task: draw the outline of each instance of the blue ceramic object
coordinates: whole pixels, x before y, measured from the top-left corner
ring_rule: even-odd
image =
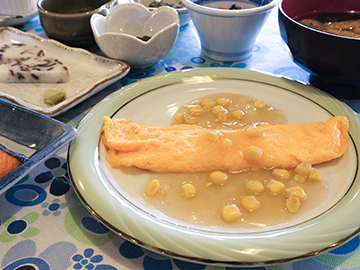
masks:
[[[28,174],[33,169],[44,161],[49,156],[70,142],[76,136],[76,129],[55,119],[49,117],[14,104],[4,99],[0,99],[0,110],[1,114],[0,129],[0,143],[13,152],[24,154],[19,151],[25,150],[32,155],[26,155],[29,159],[21,166],[6,176],[0,179],[0,193],[4,192],[18,181]]]

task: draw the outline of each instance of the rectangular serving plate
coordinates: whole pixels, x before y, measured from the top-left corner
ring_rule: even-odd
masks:
[[[130,71],[130,66],[124,62],[99,56],[84,49],[69,47],[57,41],[49,39],[44,39],[34,34],[21,31],[12,27],[0,27],[0,44],[15,42],[36,45],[45,52],[45,56],[56,58],[64,64],[68,68],[70,75],[70,82],[66,83],[0,83],[0,97],[5,98],[15,103],[48,116],[56,116],[66,111],[125,76]],[[54,105],[47,104],[44,100],[44,91],[48,89],[61,90],[67,91],[67,99]]]
[[[59,150],[67,144],[75,137],[77,130],[73,127],[47,116],[20,106],[0,98],[0,110],[1,114],[0,127],[0,143],[13,152],[26,155],[29,159],[22,165],[11,173],[0,179],[0,194],[3,193],[24,177],[32,170],[42,163],[45,159]]]

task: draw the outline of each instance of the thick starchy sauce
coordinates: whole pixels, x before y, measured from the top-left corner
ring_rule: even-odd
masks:
[[[292,220],[315,207],[326,197],[328,193],[326,183],[321,180],[311,180],[307,177],[299,177],[298,171],[293,168],[283,170],[257,169],[239,172],[217,172],[220,177],[214,179],[209,175],[214,172],[192,173],[152,173],[142,187],[143,196],[145,200],[159,211],[168,216],[186,223],[203,226],[230,228],[261,228],[281,224]],[[199,125],[204,128],[231,129],[244,128],[248,126],[259,127],[268,125],[285,124],[287,119],[281,111],[261,101],[248,96],[233,94],[213,94],[190,102],[179,109],[172,119],[172,124],[178,124],[183,123]],[[289,200],[292,187],[297,187],[295,193],[306,198],[294,202]],[[231,214],[231,208],[236,205],[240,214]],[[285,180],[280,177],[286,174],[286,170],[289,174],[289,178]],[[227,180],[215,180],[221,178],[221,174],[227,176]],[[294,204],[296,209],[296,203],[300,203],[298,210],[292,211]],[[281,187],[279,192],[271,190],[271,186],[276,188]],[[226,214],[226,209],[230,210],[230,214]],[[250,189],[251,183],[254,189]]]

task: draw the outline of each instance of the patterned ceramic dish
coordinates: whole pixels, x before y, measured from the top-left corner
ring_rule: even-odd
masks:
[[[95,106],[78,126],[78,134],[68,153],[68,164],[73,186],[79,197],[97,218],[115,232],[146,248],[181,259],[202,263],[226,266],[246,266],[267,265],[288,262],[316,255],[330,250],[350,239],[360,231],[360,216],[356,214],[360,209],[360,179],[358,175],[359,161],[359,131],[360,121],[356,113],[343,103],[316,89],[299,83],[253,71],[233,68],[204,68],[202,69],[174,72],[145,79],[127,86],[112,94]],[[248,95],[262,100],[283,111],[290,123],[306,123],[321,122],[334,115],[343,115],[349,119],[351,140],[345,155],[338,160],[319,166],[319,170],[328,185],[329,196],[313,209],[291,222],[262,229],[251,230],[242,228],[220,229],[188,224],[164,215],[143,201],[136,191],[149,175],[145,172],[133,174],[109,167],[104,156],[104,150],[99,140],[104,116],[131,119],[140,125],[159,126],[169,126],[171,118],[180,106],[194,99],[213,93],[235,93]]]
[[[14,28],[8,27],[0,28],[0,43],[21,42],[37,45],[44,50],[47,56],[57,58],[67,66],[70,74],[70,82],[61,84],[33,83],[24,84],[10,83],[0,83],[0,97],[8,99],[20,105],[49,116],[55,116],[73,107],[82,101],[100,91],[109,85],[123,77],[129,72],[130,66],[123,62],[109,59],[92,54],[85,50],[68,47],[56,41],[43,39],[33,34],[20,31]],[[47,104],[44,100],[44,91],[50,88],[56,90],[65,90],[67,93],[67,98],[63,101],[54,105]]]
[[[23,154],[29,158],[24,164],[0,180],[0,193],[4,192],[40,164],[49,156],[63,147],[73,139],[76,133],[76,129],[59,121],[17,105],[5,100],[0,99],[0,109],[1,113],[0,130],[0,143],[13,152]]]
[[[172,8],[163,6],[153,11],[149,11],[144,5],[137,3],[125,3],[114,7],[106,17],[99,14],[94,14],[91,18],[91,25],[96,42],[104,54],[111,58],[121,60],[126,62],[133,68],[142,68],[151,66],[167,55],[176,41],[179,30],[179,18],[177,12]]]
[[[260,31],[265,23],[271,11],[277,4],[279,0],[266,0],[260,1],[256,0],[244,1],[205,0],[182,0],[187,9],[199,35],[201,43],[202,52],[210,58],[221,61],[240,61],[250,57],[256,40]],[[233,5],[240,7],[242,9],[229,9]]]

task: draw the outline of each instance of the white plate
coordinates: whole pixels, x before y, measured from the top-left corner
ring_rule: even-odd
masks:
[[[26,14],[25,15],[24,13],[22,18],[14,18],[8,19],[1,21],[0,22],[0,26],[13,26],[18,25],[24,23],[28,21],[37,15],[37,10],[35,7],[33,10]]]
[[[228,266],[235,265],[245,265],[270,264],[304,258],[332,249],[357,234],[360,226],[360,216],[356,214],[360,209],[360,199],[358,193],[360,183],[357,174],[359,164],[357,147],[355,143],[359,141],[359,119],[356,113],[343,103],[314,88],[284,79],[252,71],[232,68],[206,68],[194,70],[174,72],[146,79],[125,87],[106,98],[93,108],[79,124],[77,138],[70,148],[68,159],[70,173],[74,188],[82,201],[100,221],[117,233],[147,248],[178,258],[197,262]],[[102,147],[98,147],[103,116],[130,118],[136,123],[144,125],[169,126],[171,118],[179,106],[195,98],[217,92],[231,92],[249,95],[262,100],[276,107],[284,112],[290,123],[312,123],[326,120],[333,115],[343,115],[349,118],[351,140],[345,155],[338,160],[322,165],[319,169],[329,186],[330,196],[313,211],[290,223],[265,230],[214,229],[186,224],[169,218],[144,203],[134,192],[135,187],[147,178],[145,174],[130,176],[112,168],[106,164]],[[130,182],[135,185],[126,184]]]
[[[20,31],[11,27],[0,27],[0,44],[12,42],[21,42],[38,45],[44,50],[46,56],[57,58],[68,67],[71,79],[69,83],[54,84],[38,83],[0,83],[0,97],[6,98],[20,105],[49,116],[55,116],[69,109],[123,77],[129,72],[130,66],[126,63],[98,56],[83,49],[74,48],[66,46],[54,40],[43,39],[33,34]],[[44,91],[47,89],[65,90],[67,93],[67,99],[55,105],[49,105],[44,102]]]

